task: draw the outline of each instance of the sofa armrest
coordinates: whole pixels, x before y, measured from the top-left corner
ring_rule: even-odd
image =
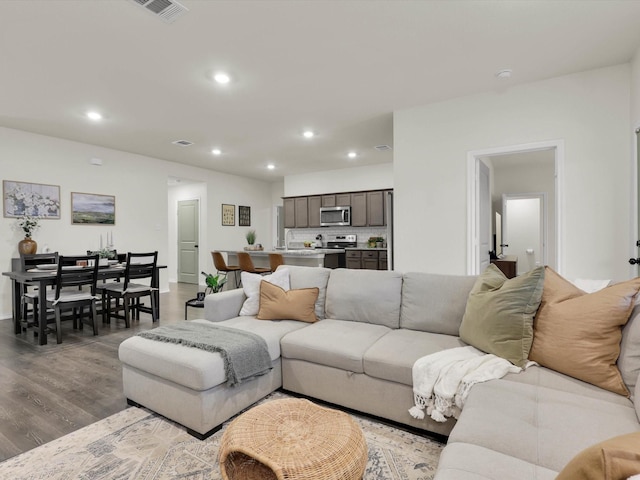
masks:
[[[218,322],[232,318],[237,317],[246,298],[242,288],[235,289],[207,295],[204,302],[205,315],[205,319],[214,322]]]

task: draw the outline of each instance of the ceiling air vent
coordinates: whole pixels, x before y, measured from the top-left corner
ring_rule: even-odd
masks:
[[[377,151],[387,151],[391,150],[391,147],[388,145],[378,145],[374,147]]]
[[[170,143],[172,143],[179,146],[186,147],[193,145],[193,142],[192,142],[185,140],[177,140],[172,142]]]
[[[188,11],[186,7],[174,0],[130,0],[138,5],[158,16],[167,23],[171,23],[184,13]]]

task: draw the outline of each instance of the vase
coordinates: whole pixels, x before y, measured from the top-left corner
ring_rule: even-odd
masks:
[[[37,242],[29,237],[26,237],[18,243],[18,250],[20,254],[35,254],[37,250]]]

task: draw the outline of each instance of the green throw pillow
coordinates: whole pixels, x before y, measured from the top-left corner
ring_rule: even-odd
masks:
[[[525,367],[533,339],[533,319],[540,304],[544,281],[544,267],[538,267],[520,276],[508,280],[495,265],[490,264],[477,280],[469,295],[465,312],[459,331],[461,340],[485,352],[494,354],[508,360],[519,367]]]

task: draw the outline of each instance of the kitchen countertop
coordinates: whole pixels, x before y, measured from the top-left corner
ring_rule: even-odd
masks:
[[[299,249],[265,250],[255,250],[245,251],[247,253],[253,256],[268,256],[268,254],[273,253],[281,254],[285,257],[323,257],[326,255],[344,253],[345,249],[310,249]],[[230,254],[235,254],[240,251],[244,251],[245,250],[221,250],[224,252]]]

